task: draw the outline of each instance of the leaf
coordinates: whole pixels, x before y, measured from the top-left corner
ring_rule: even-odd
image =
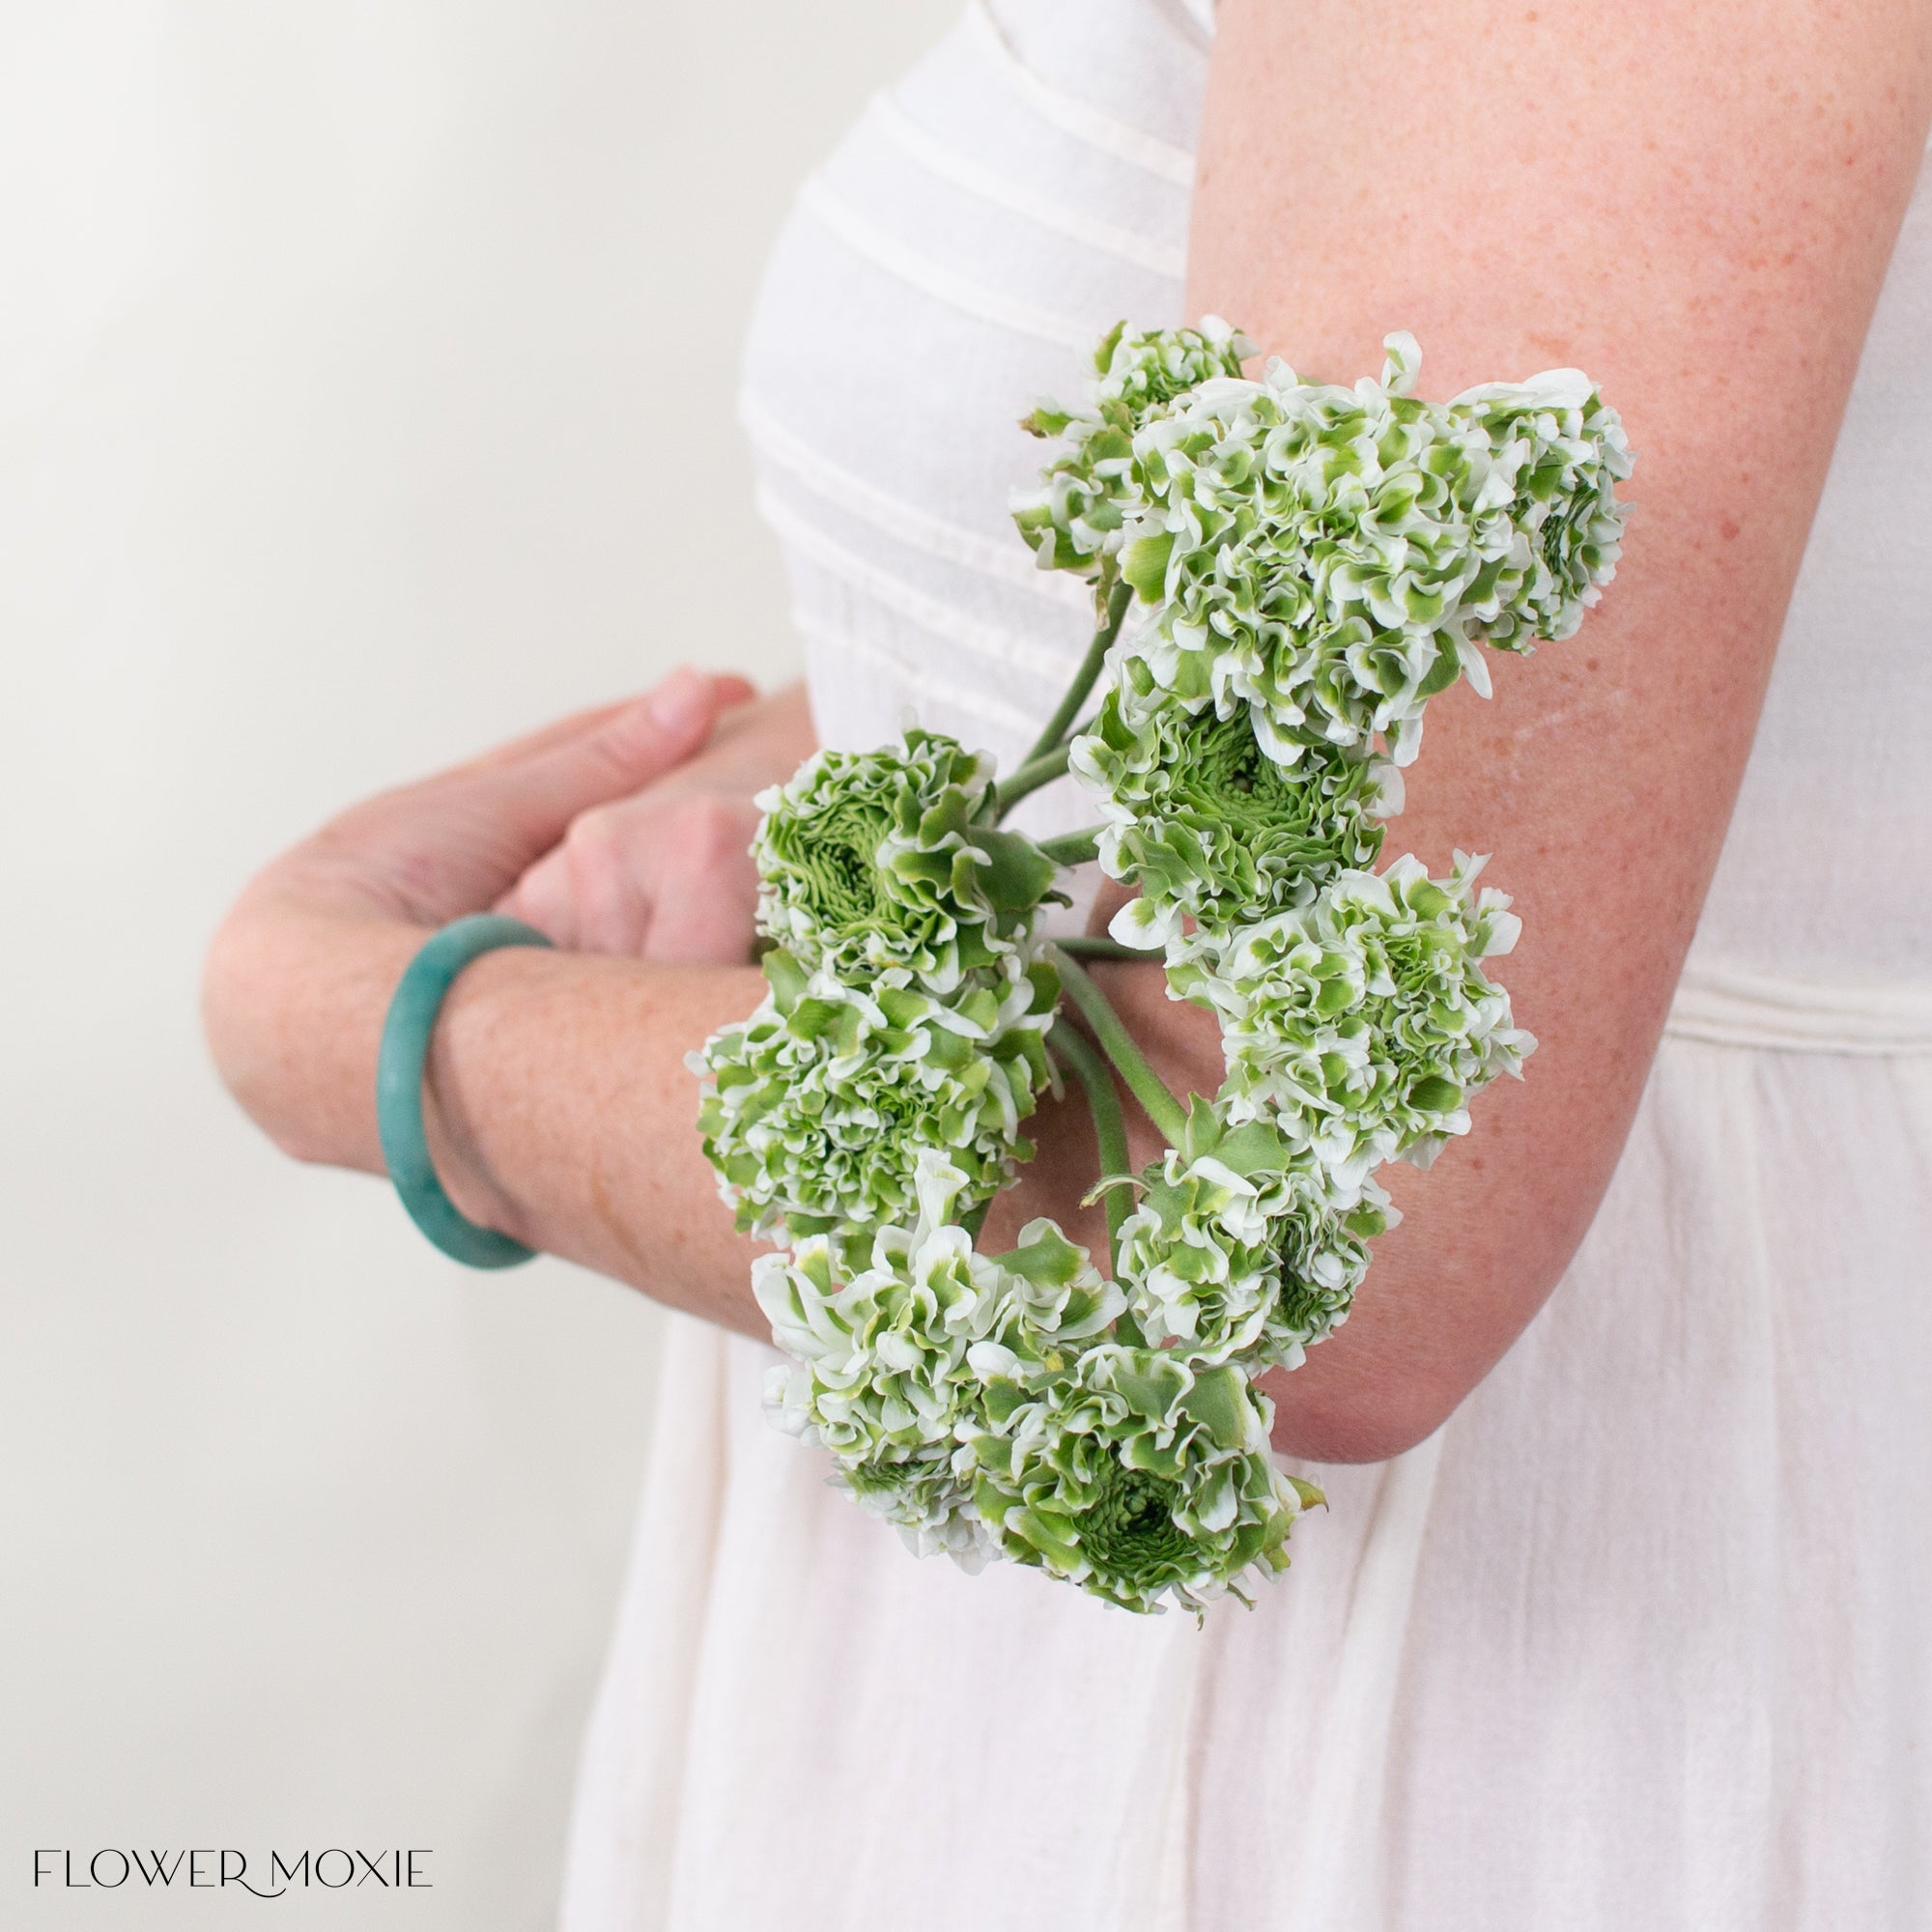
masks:
[[[1137,539],[1125,547],[1122,556],[1121,574],[1144,602],[1160,603],[1164,595],[1167,571],[1175,541],[1172,533],[1164,532]]]
[[[1196,1373],[1194,1384],[1180,1403],[1181,1410],[1205,1429],[1217,1446],[1228,1450],[1238,1446],[1246,1439],[1252,1409],[1245,1393],[1245,1377],[1233,1366]]]
[[[978,828],[973,835],[975,843],[986,853],[986,863],[980,869],[980,885],[991,906],[1006,919],[1031,912],[1052,886],[1059,867],[1022,834]]]
[[[761,964],[771,989],[780,1014],[789,1017],[805,994],[810,977],[794,955],[780,947],[766,952]]]

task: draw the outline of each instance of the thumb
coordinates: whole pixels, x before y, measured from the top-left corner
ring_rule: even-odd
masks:
[[[721,708],[721,694],[711,676],[681,667],[642,697],[571,718],[472,762],[364,803],[332,821],[313,841],[338,869],[345,867],[358,891],[414,923],[431,925],[494,903],[539,858],[557,844],[574,817],[595,806],[641,789],[704,746]]]
[[[584,728],[559,741],[538,741],[526,752],[488,771],[471,771],[467,780],[495,822],[494,858],[513,877],[558,843],[573,819],[593,807],[641,789],[695,753],[706,742],[719,714],[736,692],[692,667],[679,667],[643,696],[593,717]]]

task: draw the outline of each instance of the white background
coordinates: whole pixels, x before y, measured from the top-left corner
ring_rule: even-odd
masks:
[[[378,1182],[287,1164],[232,1110],[205,1064],[194,1010],[200,950],[251,867],[345,801],[696,658],[781,678],[794,663],[775,549],[750,517],[748,462],[731,415],[738,344],[761,260],[798,183],[872,89],[938,36],[957,0],[727,0],[673,10],[655,0],[0,0],[0,1923],[539,1928],[552,1918],[574,1750],[610,1616],[644,1442],[656,1322],[635,1294],[548,1261],[502,1277],[470,1275],[429,1251]],[[426,1848],[433,1890],[283,1897],[33,1891],[34,1847]]]

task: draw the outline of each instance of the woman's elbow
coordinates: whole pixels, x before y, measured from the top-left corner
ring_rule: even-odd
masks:
[[[1306,1395],[1296,1387],[1298,1376],[1277,1375],[1266,1385],[1277,1406],[1272,1439],[1276,1452],[1298,1461],[1338,1463],[1365,1463],[1390,1461],[1426,1440],[1443,1426],[1468,1389],[1397,1378],[1358,1391],[1335,1394],[1317,1389]]]
[[[1264,1384],[1275,1403],[1273,1444],[1281,1454],[1316,1462],[1353,1463],[1388,1461],[1422,1443],[1443,1426],[1521,1335],[1560,1279],[1574,1254],[1586,1216],[1578,1214],[1567,1228],[1543,1224],[1510,1241],[1467,1237],[1433,1265],[1419,1268],[1409,1253],[1388,1253],[1386,1279],[1371,1278],[1345,1326],[1308,1352],[1299,1369],[1272,1373]]]

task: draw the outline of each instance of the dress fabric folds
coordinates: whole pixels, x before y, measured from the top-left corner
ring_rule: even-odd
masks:
[[[1319,1470],[1333,1508],[1298,1526],[1292,1571],[1256,1606],[1140,1620],[1009,1565],[973,1578],[907,1551],[827,1484],[823,1459],[768,1427],[758,1402],[769,1349],[674,1318],[636,1549],[582,1763],[562,1920],[566,1932],[965,1932],[1033,1923],[1064,1932],[1198,1932],[1234,1925],[1340,1932],[1899,1932],[1932,1923],[1932,614],[1921,584],[1932,509],[1932,194],[1920,185],[1890,270],[1801,578],[1736,819],[1627,1152],[1571,1273],[1514,1350],[1435,1437],[1390,1464]],[[1210,14],[1183,0],[976,0],[951,37],[869,109],[806,188],[773,257],[749,342],[743,408],[766,516],[785,549],[821,735],[868,747],[918,717],[1013,762],[1086,643],[1085,590],[1035,569],[1004,508],[1038,459],[1013,419],[1036,395],[1077,395],[1092,341],[1116,320],[1176,324]],[[1067,830],[1086,814],[1063,786],[1028,801],[1032,830]]]

